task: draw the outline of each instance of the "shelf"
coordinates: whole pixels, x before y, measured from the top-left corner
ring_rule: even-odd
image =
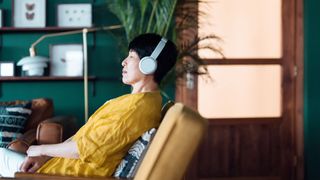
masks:
[[[25,77],[0,77],[0,82],[3,81],[82,81],[83,79],[83,77],[69,77],[61,76],[63,77],[55,76],[32,76],[28,77],[24,76]],[[96,76],[90,76],[89,75],[88,80],[95,80],[97,79]]]
[[[8,27],[2,27],[1,29],[0,27],[0,32],[8,32],[6,33],[13,32],[41,32],[39,31],[44,32],[52,32],[67,31],[76,30],[80,30],[83,28],[79,27],[75,28],[73,27],[69,28],[61,27],[51,27],[35,28],[24,28]]]

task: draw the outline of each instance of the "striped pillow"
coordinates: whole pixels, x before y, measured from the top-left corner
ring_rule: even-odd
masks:
[[[0,105],[0,147],[5,147],[12,141],[16,139],[23,134],[22,133],[22,132],[26,123],[28,119],[31,114],[31,102],[29,101],[25,101],[21,104],[5,105]]]
[[[146,152],[156,132],[156,128],[152,128],[144,133],[133,145],[129,150],[124,158],[120,163],[116,169],[113,176],[117,178],[133,178],[140,164],[141,163]]]

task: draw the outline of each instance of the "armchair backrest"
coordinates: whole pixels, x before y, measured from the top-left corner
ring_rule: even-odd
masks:
[[[25,127],[25,131],[27,131],[31,129],[36,129],[39,123],[44,120],[53,116],[54,106],[53,108],[53,103],[52,99],[44,98],[37,98],[39,99],[34,99],[33,98],[31,107],[32,113]]]
[[[207,121],[196,112],[188,108],[179,102],[170,107],[168,110],[141,164],[134,179],[135,180],[145,180],[149,179],[156,180],[178,180],[182,178],[200,142],[207,127]]]
[[[175,104],[173,101],[170,100],[168,101],[162,106],[161,111],[161,122],[164,118],[164,117],[169,109]]]

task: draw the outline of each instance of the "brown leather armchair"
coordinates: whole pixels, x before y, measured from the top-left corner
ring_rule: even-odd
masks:
[[[71,136],[77,131],[76,120],[74,117],[68,116],[53,117],[54,108],[53,103],[51,99],[43,98],[33,99],[31,107],[32,113],[26,124],[23,135],[17,139],[13,141],[7,146],[8,148],[18,152],[25,153],[30,145],[35,144],[48,144],[59,143]],[[18,101],[9,102],[12,104],[16,103]]]

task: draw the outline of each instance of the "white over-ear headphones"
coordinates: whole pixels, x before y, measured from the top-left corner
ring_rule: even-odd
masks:
[[[139,63],[139,68],[142,73],[146,75],[147,75],[151,74],[155,72],[157,68],[157,62],[156,60],[159,55],[165,46],[167,41],[167,39],[163,38],[161,40],[156,47],[152,53],[151,56],[147,56],[142,58]]]

